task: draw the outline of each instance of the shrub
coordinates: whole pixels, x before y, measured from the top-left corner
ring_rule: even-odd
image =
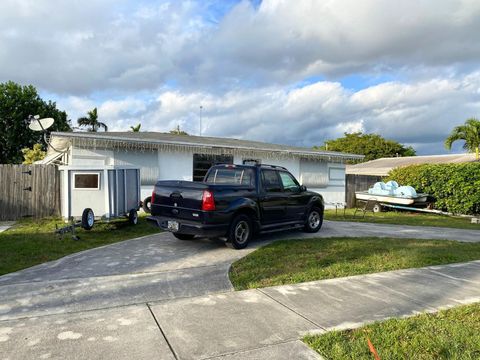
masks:
[[[434,196],[437,200],[435,206],[438,209],[458,214],[480,214],[480,162],[473,163],[453,164],[412,165],[412,166],[396,168],[391,170],[386,180],[395,180],[401,185],[409,185],[415,188],[419,192],[427,193]]]

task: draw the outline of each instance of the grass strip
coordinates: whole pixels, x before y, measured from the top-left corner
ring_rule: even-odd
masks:
[[[402,269],[469,261],[480,259],[480,243],[463,243],[455,241],[382,238],[345,238],[319,238],[279,241],[258,249],[245,257],[233,263],[230,272],[230,279],[236,290],[297,283],[309,281]]]
[[[338,331],[329,332],[321,335],[307,336],[302,340],[326,359],[333,360],[339,359],[372,360],[373,356],[369,349],[367,339],[371,341],[381,359],[405,359],[428,360],[446,359],[457,360],[471,360],[480,358],[480,302],[472,305],[462,306],[432,314],[425,314],[403,319],[391,319],[386,321],[374,323],[354,330]]]
[[[75,229],[80,240],[76,241],[71,238],[70,234],[65,234],[62,238],[54,233],[55,223],[62,227],[66,224],[60,219],[49,219],[37,220],[27,219],[19,221],[14,227],[0,234],[0,275],[12,272],[45,262],[57,259],[76,252],[117,242],[159,232],[159,230],[147,224],[145,217],[140,215],[137,226],[130,225],[126,219],[116,219],[109,222],[96,222],[92,230],[86,231],[80,228]]]
[[[356,216],[353,216],[355,209],[346,209],[345,216],[343,214],[343,210],[339,209],[337,212],[334,210],[326,210],[324,216],[326,220],[339,221],[347,221],[373,223],[384,224],[411,225],[412,226],[426,226],[439,227],[456,228],[474,230],[480,230],[480,224],[472,224],[470,218],[465,217],[437,215],[403,211],[387,211],[379,213],[367,212],[364,219],[362,211],[357,212]]]

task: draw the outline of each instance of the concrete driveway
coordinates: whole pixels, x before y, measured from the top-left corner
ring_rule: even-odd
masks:
[[[170,344],[165,340],[164,331],[158,319],[168,319],[163,326],[170,327],[180,317],[171,313],[170,302],[182,304],[182,313],[186,313],[193,298],[208,305],[210,296],[218,296],[225,302],[232,288],[228,278],[228,269],[231,263],[265,244],[278,239],[290,238],[344,236],[381,236],[446,239],[465,241],[480,241],[479,231],[334,222],[327,221],[319,234],[307,234],[296,231],[279,233],[263,237],[244,250],[236,251],[226,247],[223,243],[207,240],[181,241],[166,233],[140,238],[85,251],[51,262],[0,277],[0,355],[16,359],[18,349],[23,348],[23,358],[95,358],[160,358],[171,359],[173,355]],[[312,358],[313,354],[297,341],[299,334],[316,328],[314,323],[305,319],[300,319],[281,307],[276,300],[257,299],[255,294],[248,293],[241,302],[257,303],[262,314],[277,313],[283,319],[279,324],[264,324],[264,347],[275,343],[289,343],[288,348],[306,358]],[[239,347],[232,345],[232,352],[229,357],[236,358]],[[238,358],[255,357],[259,354],[246,352]],[[289,353],[276,347],[269,349],[284,355]],[[200,357],[213,356],[216,352],[197,353]],[[283,320],[291,325],[282,332]],[[193,339],[179,339],[175,346]],[[188,358],[187,353],[181,353],[183,358]],[[273,330],[277,335],[270,339]],[[232,337],[231,342],[238,345]]]

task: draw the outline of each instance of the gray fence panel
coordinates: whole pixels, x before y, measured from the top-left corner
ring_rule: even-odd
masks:
[[[346,177],[346,193],[345,191],[346,200],[345,200],[348,208],[351,208],[355,206],[355,191],[366,191],[377,182],[382,181],[382,177],[378,176],[364,175],[359,175],[347,174]]]
[[[60,215],[60,176],[57,167],[53,165],[7,165],[0,165],[0,220],[16,220],[26,217],[42,218]]]

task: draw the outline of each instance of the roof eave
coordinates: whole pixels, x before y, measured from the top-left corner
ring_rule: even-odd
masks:
[[[69,137],[100,140],[123,141],[133,143],[149,143],[173,145],[207,148],[223,148],[247,150],[247,151],[274,152],[297,155],[328,157],[333,157],[342,158],[348,160],[356,160],[363,159],[365,155],[350,154],[346,153],[310,151],[289,150],[289,149],[282,150],[270,148],[261,148],[231,145],[216,145],[201,143],[176,141],[152,139],[145,140],[141,139],[133,139],[124,137],[112,136],[103,136],[88,135],[86,136],[80,133],[52,132],[50,136]]]

